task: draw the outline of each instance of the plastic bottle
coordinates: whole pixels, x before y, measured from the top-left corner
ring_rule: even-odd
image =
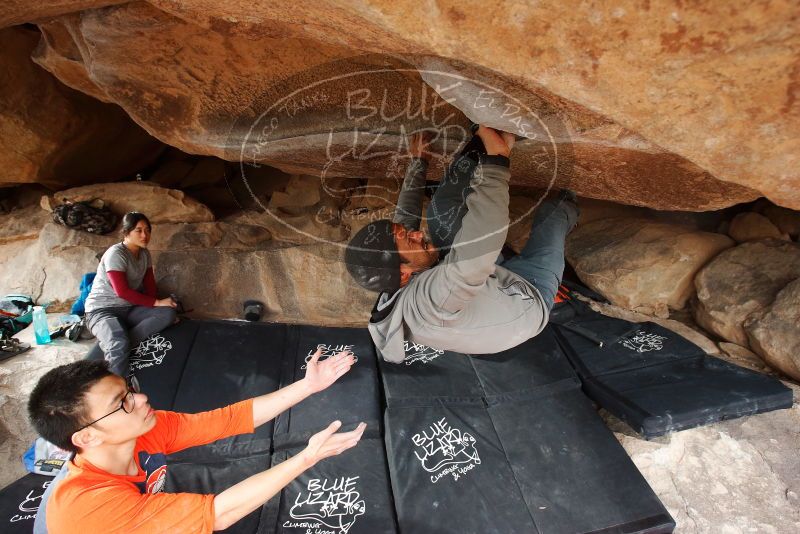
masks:
[[[39,345],[50,343],[51,341],[45,309],[41,306],[35,306],[33,312],[33,325],[36,342]]]

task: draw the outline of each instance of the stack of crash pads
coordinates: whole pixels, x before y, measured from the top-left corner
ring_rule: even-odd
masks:
[[[673,520],[582,392],[580,382],[550,328],[516,348],[498,354],[472,357],[407,343],[404,364],[381,364],[387,406],[385,414],[386,439],[392,485],[400,530],[406,532],[506,533],[511,532],[555,533],[570,532],[672,532]]]
[[[792,392],[777,379],[729,363],[705,354],[701,348],[675,333],[652,322],[635,323],[602,315],[573,297],[556,306],[551,316],[559,341],[581,380],[586,394],[598,404],[627,423],[637,432],[648,439],[671,432],[729,419],[792,406]]]

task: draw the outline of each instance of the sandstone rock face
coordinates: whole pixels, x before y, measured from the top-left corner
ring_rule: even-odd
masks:
[[[800,407],[796,404],[790,409],[728,421],[676,433],[660,440],[644,441],[629,433],[609,415],[611,427],[637,467],[677,522],[675,533],[743,532],[764,532],[779,533],[796,531],[800,526],[800,484],[797,479],[800,468],[796,453],[797,427],[800,422]],[[800,388],[794,385],[796,399]]]
[[[27,404],[30,393],[41,376],[56,366],[73,362],[83,358],[93,342],[85,341],[76,343],[63,339],[54,340],[51,344],[40,346],[35,345],[33,329],[29,327],[14,335],[17,339],[30,344],[32,348],[25,353],[0,362],[0,440],[0,463],[3,467],[0,471],[0,488],[4,487],[27,473],[20,458],[37,436],[29,423],[27,412]]]
[[[28,22],[32,22],[70,13],[92,8],[98,8],[115,4],[123,3],[128,0],[51,0],[33,3],[22,0],[7,0],[0,8],[0,28]]]
[[[0,186],[37,182],[55,188],[66,184],[73,185],[118,179],[153,161],[163,146],[133,123],[119,107],[101,103],[81,93],[64,86],[30,60],[30,55],[39,37],[37,32],[22,28],[0,29],[0,73],[0,138],[6,148],[0,154],[0,166],[3,170]]]
[[[55,193],[52,198],[43,198],[42,205],[45,209],[67,202],[91,201],[95,199],[102,199],[105,205],[121,217],[127,212],[138,211],[146,214],[152,223],[179,223],[208,222],[214,220],[214,216],[208,208],[179,190],[163,188],[147,182],[122,182],[97,184],[74,188]]]
[[[748,338],[743,326],[746,319],[753,313],[764,309],[774,301],[778,293],[790,282],[800,277],[800,245],[779,240],[765,240],[744,243],[722,253],[697,273],[695,280],[697,299],[693,304],[693,313],[698,324],[708,331],[739,345],[748,346]]]
[[[340,247],[327,245],[308,245],[239,252],[225,251],[218,248],[189,251],[167,250],[154,256],[157,263],[157,280],[160,286],[176,293],[199,315],[224,318],[240,316],[243,301],[249,299],[260,300],[266,304],[265,320],[326,325],[359,326],[366,324],[375,296],[357,287],[345,269]],[[205,282],[198,287],[199,279]]]
[[[258,299],[266,304],[265,320],[330,325],[363,325],[367,321],[375,296],[355,285],[344,267],[342,244],[318,242],[302,246],[293,246],[275,239],[262,225],[240,222],[154,223],[152,239],[149,248],[153,257],[156,279],[161,294],[175,293],[180,296],[186,309],[193,309],[196,317],[235,318],[241,316],[243,300]],[[119,239],[114,235],[102,236],[75,231],[53,223],[46,223],[35,239],[22,240],[16,239],[0,245],[0,293],[18,292],[29,294],[39,303],[71,304],[78,295],[78,285],[83,274],[96,271],[99,255]]]
[[[12,242],[36,239],[42,226],[51,220],[51,215],[46,211],[41,209],[38,205],[13,210],[6,214],[0,215],[0,245],[4,245]]]
[[[633,218],[612,218],[598,220],[577,227],[567,238],[566,257],[584,283],[605,296],[615,305],[661,317],[668,316],[668,308],[679,309],[684,307],[693,291],[692,282],[697,271],[712,258],[734,244],[729,238],[723,235],[697,231],[674,225]]]
[[[748,368],[766,374],[776,375],[778,373],[767,365],[761,357],[747,348],[741,346],[733,343],[725,342],[719,342],[719,348],[729,361],[743,367]]]
[[[705,170],[666,151],[639,135],[575,103],[539,95],[529,87],[485,69],[425,56],[410,59],[420,70],[420,76],[446,100],[462,111],[472,122],[487,124],[501,130],[513,132],[522,137],[514,146],[512,171],[514,183],[546,188],[568,188],[578,191],[582,197],[597,198],[661,209],[684,209],[703,210],[726,206],[726,198],[747,198],[749,194],[738,186],[717,180]],[[683,193],[690,189],[696,196],[690,200]]]
[[[751,346],[769,365],[796,380],[800,381],[800,277],[784,287],[777,295],[774,302],[768,307],[749,316],[744,323],[744,327]]]
[[[778,228],[766,217],[760,214],[753,212],[746,212],[736,215],[732,221],[728,230],[728,234],[739,243],[768,238],[782,239],[784,236]]]
[[[261,209],[251,210],[233,216],[229,222],[244,223],[264,227],[278,240],[294,244],[333,243],[343,242],[349,235],[347,228],[340,224],[340,211],[347,200],[351,190],[340,180],[321,182],[317,176],[293,176],[282,190],[273,192],[268,202],[260,206]]]
[[[784,206],[800,207],[796,173],[799,142],[794,64],[800,44],[800,34],[785,24],[796,8],[789,0],[773,2],[765,9],[637,4],[630,2],[607,9],[588,4],[549,1],[525,6],[494,2],[477,10],[427,8],[375,1],[344,6],[336,2],[318,2],[301,8],[290,2],[269,3],[155,0],[68,15],[40,24],[46,37],[36,60],[72,86],[119,104],[140,124],[157,137],[183,150],[235,160],[251,126],[276,98],[340,74],[338,86],[304,92],[275,108],[281,131],[257,128],[265,137],[258,147],[260,160],[292,173],[311,174],[330,172],[329,157],[353,147],[353,128],[383,134],[358,146],[380,152],[397,151],[403,133],[431,122],[420,117],[418,68],[444,63],[448,74],[494,83],[495,93],[478,102],[475,94],[440,86],[438,93],[469,115],[493,120],[513,120],[508,104],[515,99],[530,107],[548,128],[554,115],[565,125],[561,136],[523,141],[515,155],[514,182],[542,186],[552,182],[551,161],[557,152],[571,161],[555,177],[585,196],[665,209],[708,210],[756,199],[758,190]],[[396,75],[388,72],[357,83],[348,74],[381,61],[352,58],[361,53],[384,54],[383,65],[401,58],[413,68]],[[342,176],[384,177],[388,157],[337,162]],[[342,112],[348,95],[367,98],[357,114]],[[410,113],[402,113],[407,102],[405,87],[415,87]],[[484,11],[493,13],[493,31],[486,33]],[[165,54],[177,42],[183,43],[180,55]],[[377,114],[385,90],[388,114]],[[446,123],[463,128],[463,120]],[[348,57],[333,68],[325,65]]]
[[[763,213],[782,233],[787,234],[796,240],[800,237],[800,212],[772,205],[764,209]]]

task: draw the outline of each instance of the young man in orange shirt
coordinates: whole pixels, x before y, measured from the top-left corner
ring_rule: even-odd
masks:
[[[303,379],[277,391],[212,411],[195,414],[154,411],[136,385],[110,372],[104,361],[80,361],[53,369],[41,378],[31,395],[28,408],[33,425],[42,437],[60,447],[77,453],[63,478],[54,482],[54,489],[40,509],[49,534],[84,534],[98,532],[151,533],[164,532],[205,533],[226,528],[262,505],[296,477],[324,458],[338,454],[358,444],[365,427],[363,423],[351,432],[337,433],[340,424],[337,420],[312,437],[303,451],[285,462],[252,476],[216,495],[162,492],[167,467],[165,455],[237,434],[248,433],[314,393],[324,390],[348,371],[354,362],[353,354],[343,352],[321,362],[319,350],[309,362]]]

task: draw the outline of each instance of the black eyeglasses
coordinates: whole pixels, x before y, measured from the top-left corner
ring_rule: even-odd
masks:
[[[127,392],[120,403],[119,407],[111,412],[79,428],[76,432],[80,431],[121,410],[126,413],[131,413],[135,408],[135,400],[134,393],[140,393],[140,388],[139,383],[135,376],[130,375],[126,380]]]

